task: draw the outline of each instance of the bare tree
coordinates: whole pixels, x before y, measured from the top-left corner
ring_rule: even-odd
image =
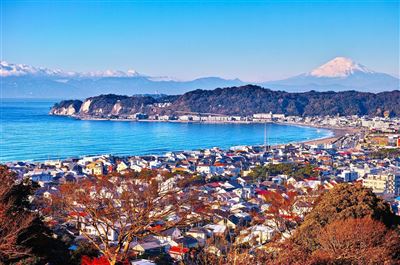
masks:
[[[326,226],[317,237],[317,241],[321,247],[313,254],[320,257],[324,257],[333,260],[358,264],[394,264],[400,260],[392,258],[394,253],[399,252],[400,240],[398,233],[390,230],[382,223],[367,217],[357,219],[351,218],[344,220],[336,221]]]
[[[89,240],[107,259],[111,265],[124,260],[128,257],[131,243],[155,232],[154,225],[161,224],[158,228],[165,229],[179,225],[188,225],[196,219],[202,217],[197,212],[204,208],[203,203],[197,200],[197,191],[188,188],[184,189],[180,188],[177,181],[169,179],[175,176],[168,175],[164,176],[153,172],[146,171],[139,175],[122,175],[116,174],[85,180],[81,182],[63,185],[60,189],[61,193],[58,201],[64,215],[71,214],[75,217],[81,234]],[[113,232],[116,236],[114,241],[110,236]],[[89,232],[88,227],[95,230],[95,233]]]
[[[274,191],[275,190],[269,191],[262,196],[269,205],[268,209],[265,211],[264,216],[267,221],[268,225],[277,230],[279,239],[283,236],[291,236],[295,230],[302,222],[304,217],[312,208],[316,200],[323,190],[319,188],[314,190],[312,189],[298,190],[288,185],[286,192]]]

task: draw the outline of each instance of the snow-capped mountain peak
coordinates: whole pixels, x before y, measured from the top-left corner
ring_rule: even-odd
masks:
[[[123,71],[117,70],[107,70],[103,71],[85,72],[77,74],[81,77],[130,77],[143,76],[134,70]]]
[[[374,72],[361,64],[357,63],[350,59],[345,57],[337,57],[317,68],[313,70],[307,74],[308,76],[321,77],[328,77],[332,78],[339,77],[346,77],[353,74],[357,72],[370,73],[374,73]]]
[[[40,76],[59,76],[61,77],[74,76],[77,74],[74,72],[65,72],[59,69],[51,69],[40,67],[36,67],[24,64],[15,64],[9,63],[5,61],[0,61],[0,77],[17,76],[31,75]]]
[[[15,64],[9,63],[5,61],[0,61],[0,77],[19,76],[24,76],[28,75],[35,76],[63,77],[94,77],[98,78],[105,77],[130,77],[143,76],[136,71],[131,69],[127,71],[111,70],[100,71],[88,72],[68,72],[58,69],[51,69],[40,67],[36,67],[24,64]]]

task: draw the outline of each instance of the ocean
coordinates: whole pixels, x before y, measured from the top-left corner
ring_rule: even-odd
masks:
[[[0,99],[0,162],[19,161],[43,161],[43,160],[103,154],[126,155],[162,154],[169,151],[190,150],[215,147],[226,148],[239,145],[258,145],[264,143],[264,124],[209,124],[187,123],[151,122],[119,121],[100,121],[77,120],[69,117],[53,116],[48,115],[50,108],[57,100],[7,99]],[[332,132],[328,130],[297,126],[274,124],[267,124],[267,134],[268,144],[279,144],[302,141],[331,136]]]

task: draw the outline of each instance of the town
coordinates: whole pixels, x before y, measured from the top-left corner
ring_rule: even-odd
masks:
[[[399,117],[390,117],[390,112],[386,111],[384,112],[382,117],[374,117],[353,115],[349,116],[338,115],[336,116],[287,116],[285,114],[267,113],[257,113],[250,116],[230,115],[225,115],[209,113],[198,113],[181,111],[177,114],[171,115],[149,115],[145,113],[137,113],[133,115],[98,115],[94,116],[90,115],[74,114],[69,114],[67,109],[61,109],[60,112],[51,112],[51,114],[58,115],[65,115],[74,117],[80,119],[87,119],[92,120],[102,119],[117,120],[140,121],[151,121],[186,122],[221,123],[261,123],[270,122],[294,124],[309,126],[333,128],[347,128],[352,127],[356,128],[360,127],[381,130],[389,130],[396,127],[400,121]],[[155,105],[159,108],[159,103]]]
[[[200,150],[168,152],[162,155],[129,156],[121,157],[110,155],[89,156],[41,162],[10,162],[5,165],[15,173],[19,180],[27,179],[40,184],[34,195],[37,200],[52,201],[61,193],[60,187],[69,183],[81,185],[87,180],[102,179],[107,175],[111,179],[114,175],[136,177],[146,174],[156,179],[157,194],[178,194],[187,201],[174,203],[181,208],[191,209],[187,220],[177,214],[177,209],[169,211],[165,215],[153,219],[147,225],[146,231],[151,231],[145,236],[137,236],[125,245],[131,264],[154,264],[156,257],[168,257],[171,263],[187,260],[193,249],[202,248],[204,252],[218,257],[224,255],[224,248],[214,238],[229,239],[229,245],[236,246],[246,245],[253,251],[265,248],[265,244],[276,238],[288,238],[297,227],[296,223],[311,211],[316,194],[322,190],[329,190],[343,182],[368,188],[389,203],[394,213],[400,216],[400,123],[398,119],[388,118],[331,117],[315,118],[283,117],[283,115],[259,114],[252,117],[261,121],[289,122],[306,125],[357,128],[338,137],[321,141],[271,146],[236,146],[224,151],[218,147]],[[71,237],[70,250],[75,250],[82,240],[96,242],[99,248],[105,249],[120,244],[123,227],[119,226],[94,224],[93,216],[88,217],[83,202],[78,204],[76,199],[68,215],[61,218],[51,215],[43,215],[59,236],[67,234]],[[273,217],[271,196],[286,198],[293,196],[293,202],[290,209],[285,209],[284,215],[279,214],[279,222]],[[143,188],[144,182],[136,181],[127,192]],[[190,193],[202,205],[196,208],[190,203]],[[160,213],[171,206],[159,200]],[[116,187],[128,189],[129,185],[123,182],[119,185],[114,181]],[[173,220],[180,220],[179,225],[169,226]],[[259,220],[260,213],[270,217]],[[187,120],[196,120],[191,115]],[[94,193],[88,193],[89,198]]]
[[[1,28],[0,93],[0,265],[377,265],[400,265],[400,64],[399,41],[400,1],[314,1],[135,0],[103,1],[5,0],[0,3]]]

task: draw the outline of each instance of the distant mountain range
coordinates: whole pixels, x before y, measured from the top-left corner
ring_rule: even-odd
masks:
[[[83,101],[77,100],[68,100],[60,102],[53,107],[49,114],[57,115],[78,116],[88,118],[106,118],[113,117],[124,118],[137,113],[144,113],[150,115],[175,115],[185,113],[217,114],[246,116],[256,113],[282,113],[286,115],[308,116],[327,115],[359,115],[382,116],[384,111],[389,111],[392,116],[400,116],[400,91],[382,92],[378,94],[354,91],[338,92],[318,92],[314,91],[302,93],[291,93],[280,91],[275,91],[252,85],[248,85],[240,87],[219,88],[214,90],[197,90],[186,93],[180,96],[168,96],[156,98],[148,96],[122,96],[110,94],[87,98]]]
[[[87,72],[83,73],[73,72],[65,72],[61,70],[53,70],[45,68],[38,68],[26,65],[12,64],[3,61],[0,63],[1,89],[2,97],[7,98],[83,98],[96,95],[112,93],[128,95],[145,94],[181,94],[188,91],[196,89],[213,89],[217,87],[236,86],[245,84],[237,79],[231,80],[215,77],[210,77],[200,78],[189,81],[181,81],[166,77],[153,77],[140,74],[133,70],[129,70],[126,72],[109,70],[102,72]]]
[[[109,93],[129,95],[142,94],[180,94],[197,89],[214,89],[218,87],[229,87],[245,85],[249,83],[236,79],[225,79],[218,77],[207,77],[186,81],[180,81],[173,78],[161,76],[149,76],[141,74],[133,70],[123,71],[108,70],[101,72],[68,72],[56,69],[39,68],[21,64],[13,64],[2,61],[0,65],[0,75],[1,95],[5,98],[83,98],[96,95]],[[399,89],[400,85],[399,79],[390,75],[373,71],[360,64],[353,62],[350,58],[338,57],[307,73],[283,80],[257,83],[253,84],[277,90],[300,92],[313,90],[320,91],[335,91],[354,90],[368,92],[378,92]]]

